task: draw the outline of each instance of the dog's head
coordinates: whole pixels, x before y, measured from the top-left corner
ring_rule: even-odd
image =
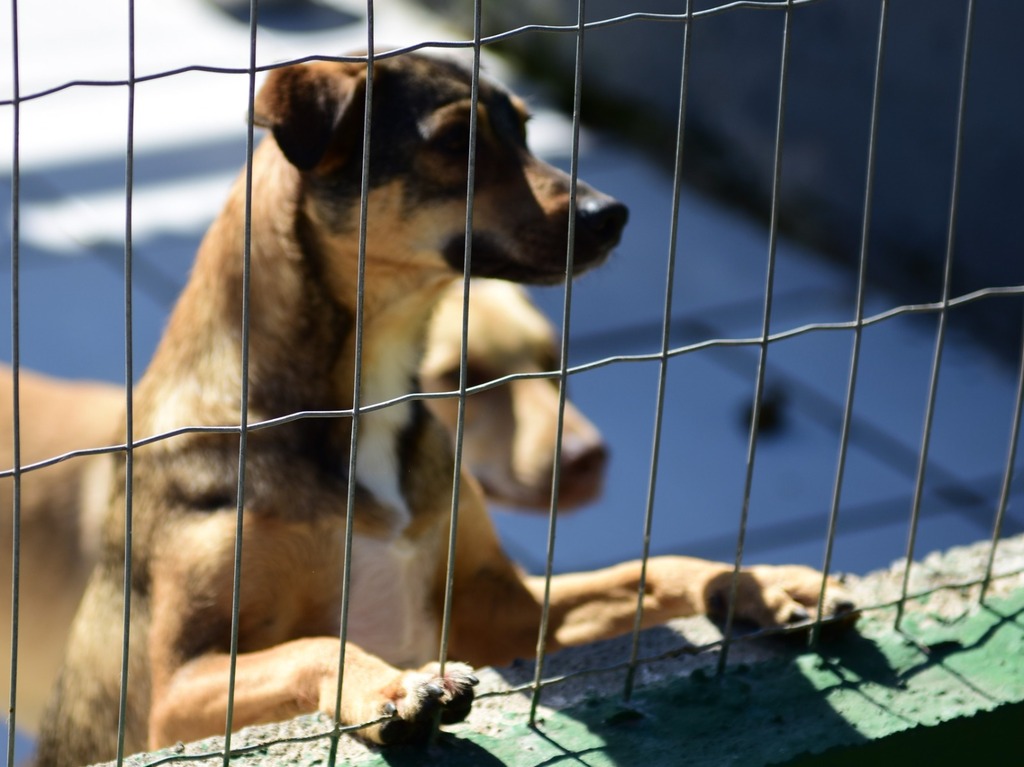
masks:
[[[467,398],[464,422],[464,466],[479,480],[488,498],[523,509],[548,512],[555,464],[559,400],[558,382],[549,378],[519,378],[499,387],[478,391]],[[553,328],[519,286],[500,280],[473,280],[470,293],[467,350],[467,382],[471,387],[516,373],[536,373],[557,370],[558,362]],[[569,401],[564,402],[561,451],[557,457],[560,474],[558,505],[560,511],[575,508],[595,499],[601,493],[608,453],[598,428]],[[463,303],[462,282],[453,285],[442,298],[431,321],[421,373],[422,386],[428,391],[453,391],[459,388]],[[457,399],[428,399],[428,406],[452,434],[456,431]]]
[[[402,258],[403,265],[463,271],[471,102],[471,70],[456,59],[414,53],[374,61],[369,166],[368,252],[383,252]],[[570,180],[568,175],[531,155],[526,144],[527,111],[521,101],[494,82],[483,77],[479,83],[471,274],[535,283],[554,283],[565,276],[570,210]],[[366,63],[319,62],[272,70],[256,99],[254,122],[270,129],[282,153],[302,174],[307,199],[313,199],[318,223],[341,236],[358,230],[367,72]],[[600,263],[618,242],[629,213],[624,205],[579,181],[574,215],[574,274]]]

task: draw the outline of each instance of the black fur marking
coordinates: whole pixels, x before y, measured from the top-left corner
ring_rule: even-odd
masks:
[[[416,451],[423,431],[432,418],[421,400],[413,400],[410,404],[410,418],[399,435],[396,448],[398,453],[400,477],[405,477],[410,475],[417,460]],[[409,391],[420,391],[418,383],[412,382]]]
[[[398,180],[403,180],[404,207],[408,210],[442,201],[465,198],[468,148],[461,143],[458,124],[451,126],[452,137],[439,136],[433,146],[422,134],[421,121],[446,105],[471,99],[469,72],[462,62],[441,58],[420,58],[411,67],[391,68],[386,60],[378,63],[375,72],[371,127],[370,188],[377,188]],[[361,188],[362,132],[351,138],[350,161],[326,177],[310,177],[309,182],[316,185],[312,191],[325,213],[324,219],[340,233],[348,231],[353,218],[348,214],[358,206]],[[521,118],[506,91],[490,80],[482,79],[480,85],[480,103],[486,107],[493,132],[509,149],[525,150],[525,135]],[[442,179],[431,164],[416,162],[420,154],[430,151],[448,155]],[[478,144],[478,162],[483,165],[485,147],[482,141]],[[468,118],[464,136],[468,140]]]
[[[474,276],[496,278],[531,284],[555,284],[564,279],[565,272],[564,264],[531,264],[517,262],[491,237],[485,233],[474,232],[472,242],[471,271]],[[455,272],[463,272],[465,267],[465,235],[455,235],[444,247],[442,253],[446,261]],[[548,271],[542,271],[546,267]]]

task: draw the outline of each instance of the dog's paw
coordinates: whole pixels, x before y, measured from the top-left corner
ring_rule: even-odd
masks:
[[[740,573],[736,594],[735,618],[759,627],[773,627],[805,623],[816,618],[823,574],[811,568],[798,565],[748,567]],[[856,619],[856,606],[851,596],[837,579],[827,578],[821,614],[823,618],[845,618],[844,623],[852,624]],[[732,572],[717,575],[709,584],[705,596],[709,614],[716,618],[725,617],[731,590]]]
[[[474,688],[478,681],[469,666],[459,663],[446,663],[443,676],[439,672],[439,664],[432,662],[418,671],[406,672],[384,690],[385,699],[380,709],[380,715],[392,717],[367,734],[375,741],[384,744],[419,742],[428,738],[438,718],[442,724],[452,724],[463,720],[469,713],[474,697]]]

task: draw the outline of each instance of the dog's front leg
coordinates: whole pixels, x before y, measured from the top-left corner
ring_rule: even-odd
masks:
[[[553,576],[550,587],[551,641],[553,646],[575,645],[626,633],[634,628],[641,576],[641,562],[633,561],[596,571]],[[648,560],[643,596],[643,627],[647,628],[674,618],[706,613],[716,617],[724,616],[732,590],[733,566],[724,563],[682,556],[659,556]],[[822,574],[811,568],[800,566],[760,566],[741,570],[736,584],[735,618],[762,627],[779,626],[806,620],[814,614],[822,582]],[[823,613],[826,617],[850,612],[854,607],[842,586],[832,578],[827,583]],[[529,577],[526,584],[539,599],[544,593],[544,578]]]
[[[550,650],[601,640],[628,633],[634,628],[643,569],[641,561],[632,561],[593,571],[553,575],[549,585],[544,577],[526,575],[504,554],[474,483],[466,481],[458,529],[450,654],[478,665],[497,665],[532,656],[536,650],[543,603],[549,601],[546,647]],[[681,556],[650,557],[643,580],[643,629],[677,618],[707,613],[715,617],[723,616],[732,593],[732,564]],[[741,569],[737,583],[735,617],[763,627],[799,622],[813,615],[822,583],[822,573],[803,566],[763,566]],[[851,613],[854,604],[836,579],[827,580],[823,615]],[[445,562],[440,560],[437,578],[443,584]]]
[[[553,647],[577,645],[627,633],[634,628],[641,577],[641,562],[631,561],[598,570],[557,575],[551,578],[549,597],[549,644]],[[643,595],[643,624],[645,628],[673,618],[699,614],[705,609],[701,586],[707,579],[707,574],[699,561],[681,557],[653,558],[649,561]],[[545,578],[530,575],[526,580],[529,589],[541,600],[545,592]]]
[[[467,665],[449,662],[442,677],[435,663],[416,671],[400,670],[350,643],[346,647],[340,718],[342,725],[357,725],[382,719],[386,720],[357,731],[361,737],[381,744],[422,740],[429,732],[439,710],[444,723],[458,722],[468,714],[473,698],[473,687],[477,681]],[[337,699],[339,640],[325,637],[294,640],[264,650],[237,655],[233,707],[233,728],[276,721],[319,710],[333,716]],[[149,726],[150,747],[156,748],[222,733],[226,720],[230,658],[227,654],[205,654],[178,667],[167,683],[155,691]]]

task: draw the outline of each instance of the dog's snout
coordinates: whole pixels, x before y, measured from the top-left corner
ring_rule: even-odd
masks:
[[[629,212],[625,205],[611,198],[603,197],[592,197],[582,202],[578,207],[578,216],[577,221],[598,241],[612,247],[618,243],[628,220]]]
[[[593,478],[602,474],[608,460],[608,451],[603,443],[586,444],[582,449],[563,451],[563,472],[577,476],[585,476],[589,478]]]
[[[576,443],[570,441],[563,445],[561,460],[561,477],[559,497],[560,508],[569,509],[574,508],[595,499],[600,493],[606,468],[609,458],[608,449],[600,439]]]

